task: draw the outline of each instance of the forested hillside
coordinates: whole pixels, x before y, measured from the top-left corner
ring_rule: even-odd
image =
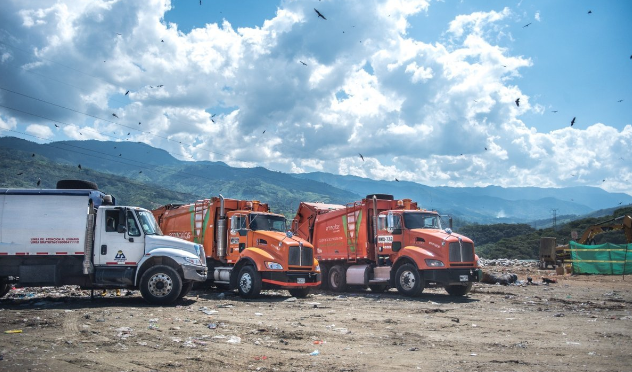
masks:
[[[525,224],[503,224],[483,225],[473,224],[460,227],[457,231],[473,239],[477,254],[482,257],[490,259],[499,258],[528,259],[539,259],[540,237],[556,237],[558,244],[567,244],[571,239],[572,231],[576,231],[579,238],[589,226],[608,221],[623,215],[632,215],[632,207],[616,209],[612,215],[596,218],[589,218],[579,219],[562,225],[558,224],[557,228],[537,229]],[[613,231],[595,236],[595,244],[601,244],[607,242],[619,244],[627,243],[624,235],[621,231]]]

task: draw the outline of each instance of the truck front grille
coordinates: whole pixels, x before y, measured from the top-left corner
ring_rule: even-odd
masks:
[[[297,246],[290,246],[289,249],[288,265],[293,266],[313,266],[313,250],[311,247]]]
[[[450,262],[474,262],[474,248],[472,243],[464,242],[451,242],[449,245],[449,258]]]

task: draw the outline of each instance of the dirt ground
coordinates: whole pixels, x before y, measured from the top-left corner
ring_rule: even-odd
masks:
[[[90,300],[88,292],[75,289],[17,289],[0,301],[0,371],[392,371],[406,370],[443,371],[632,371],[632,277],[610,276],[558,276],[551,270],[507,268],[523,281],[529,275],[537,285],[499,285],[476,283],[471,294],[462,298],[449,297],[443,289],[426,289],[421,297],[412,299],[399,296],[394,289],[382,295],[360,290],[341,295],[324,291],[311,294],[305,299],[290,298],[286,291],[268,291],[259,299],[249,302],[232,294],[206,290],[194,291],[177,305],[166,307],[148,306],[136,291],[130,296],[115,297],[113,290],[106,297]],[[544,286],[540,278],[546,274],[558,282]],[[21,333],[3,333],[9,330],[21,330]],[[499,268],[485,269],[499,272]]]

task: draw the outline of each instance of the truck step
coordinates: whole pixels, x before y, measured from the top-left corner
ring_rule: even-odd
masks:
[[[389,280],[385,279],[371,279],[373,280],[369,280],[369,284],[388,284],[389,282]]]

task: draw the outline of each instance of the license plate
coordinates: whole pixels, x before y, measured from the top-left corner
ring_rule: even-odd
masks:
[[[297,278],[297,283],[300,284],[305,284],[305,278]]]
[[[468,279],[468,275],[460,275],[460,281],[463,282],[467,282],[469,278]]]

